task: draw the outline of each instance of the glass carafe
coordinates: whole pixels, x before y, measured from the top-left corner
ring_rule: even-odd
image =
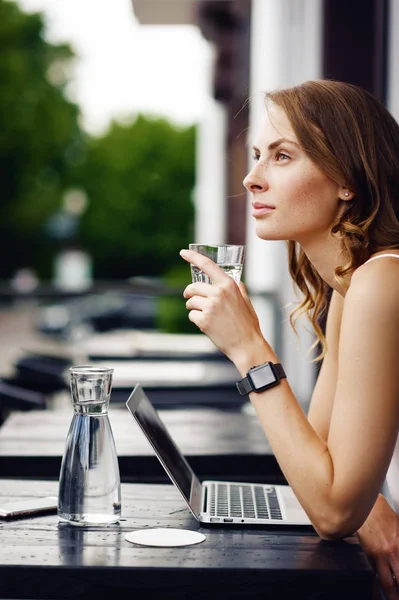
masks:
[[[64,455],[62,460],[59,483],[58,514],[61,520],[77,525],[103,525],[118,522],[121,516],[120,476],[115,443],[108,415],[113,369],[93,366],[77,366],[69,369],[72,401],[74,413],[67,437]]]

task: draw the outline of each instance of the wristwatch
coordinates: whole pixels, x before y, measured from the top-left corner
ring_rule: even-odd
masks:
[[[261,392],[279,384],[280,380],[287,377],[282,365],[278,363],[267,362],[261,365],[252,367],[247,373],[246,377],[235,384],[240,394],[244,396],[252,392]]]

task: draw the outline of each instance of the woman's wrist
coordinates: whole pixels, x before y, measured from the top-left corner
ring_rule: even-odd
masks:
[[[248,371],[252,367],[260,365],[266,362],[278,363],[279,361],[277,356],[269,344],[263,339],[258,340],[250,345],[244,345],[235,352],[231,358],[240,374],[244,377]]]

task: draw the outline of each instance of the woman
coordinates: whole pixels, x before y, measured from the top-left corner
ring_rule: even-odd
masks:
[[[379,101],[363,90],[352,85],[333,81],[310,81],[298,86],[266,94],[266,110],[254,147],[254,166],[243,182],[251,194],[257,236],[266,240],[288,240],[290,274],[304,298],[292,316],[292,324],[302,311],[309,315],[322,350],[322,364],[306,418],[282,372],[277,378],[268,363],[279,364],[279,359],[261,332],[258,320],[242,283],[238,286],[208,258],[183,249],[181,256],[210,276],[214,284],[197,283],[189,285],[184,291],[189,317],[234,363],[245,380],[244,387],[254,387],[258,380],[259,391],[250,391],[249,396],[281,468],[321,538],[329,540],[339,539],[357,532],[366,551],[373,560],[388,598],[398,598],[399,562],[398,555],[399,467],[399,249],[399,126]],[[333,293],[329,304],[325,338],[318,324],[326,305],[329,288]],[[379,493],[387,474],[386,483],[395,512]],[[250,370],[257,365],[265,365],[255,371]],[[255,382],[248,383],[247,372]]]

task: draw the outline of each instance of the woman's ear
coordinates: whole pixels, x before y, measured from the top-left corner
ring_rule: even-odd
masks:
[[[352,200],[354,197],[354,193],[347,187],[341,187],[339,190],[339,197],[341,200],[348,201]]]

